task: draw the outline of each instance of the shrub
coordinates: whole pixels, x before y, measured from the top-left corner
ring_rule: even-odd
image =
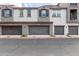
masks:
[[[69,33],[68,32],[66,36],[70,37]]]
[[[27,37],[27,35],[26,34],[22,34],[22,37]]]
[[[50,35],[51,37],[55,37],[55,35]]]

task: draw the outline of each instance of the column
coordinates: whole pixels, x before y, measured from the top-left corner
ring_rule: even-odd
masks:
[[[24,24],[22,26],[22,34],[27,35],[29,34],[28,29],[28,25]]]
[[[65,25],[64,31],[64,35],[68,35],[68,25]]]
[[[54,36],[54,28],[53,24],[50,24],[50,35],[53,36]]]

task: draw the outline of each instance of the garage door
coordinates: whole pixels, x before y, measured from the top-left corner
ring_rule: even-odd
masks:
[[[64,26],[55,26],[54,33],[55,31],[55,35],[64,35]]]
[[[29,34],[32,35],[49,35],[49,26],[29,26]]]
[[[5,35],[21,35],[22,33],[22,27],[20,26],[2,26],[2,34]]]
[[[72,35],[78,35],[78,26],[69,26],[69,34]]]

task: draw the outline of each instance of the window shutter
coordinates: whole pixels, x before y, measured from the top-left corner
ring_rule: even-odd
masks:
[[[48,18],[49,14],[49,11],[47,9],[46,11],[46,15]]]
[[[39,10],[39,15],[41,18],[41,10]]]
[[[2,16],[4,16],[4,10],[2,10]]]
[[[4,17],[8,17],[12,16],[12,10],[8,9],[3,9],[2,12],[2,16]],[[7,16],[5,16],[5,14],[8,10],[9,11]]]
[[[31,15],[31,10],[29,8],[27,11],[27,16],[30,17]]]
[[[12,16],[12,10],[8,10],[10,11],[10,16]]]
[[[23,9],[21,9],[20,12],[20,17],[23,17]]]

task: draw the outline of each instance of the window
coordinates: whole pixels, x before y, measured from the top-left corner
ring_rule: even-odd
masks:
[[[2,12],[2,16],[5,17],[11,17],[12,15],[12,10],[10,9],[3,9]]]
[[[23,9],[21,9],[20,12],[20,17],[21,17],[25,16],[23,14]]]
[[[29,8],[27,11],[27,17],[31,17],[31,10]]]
[[[39,16],[42,17],[48,17],[49,15],[49,11],[47,10],[39,10]]]
[[[61,14],[59,10],[55,10],[57,11],[53,11],[52,17],[61,17]]]
[[[77,20],[77,9],[73,9],[71,10],[70,11],[70,20]]]
[[[41,16],[44,17],[46,17],[46,10],[42,10],[41,12]]]
[[[51,16],[56,17],[56,12],[53,12],[53,15]]]

